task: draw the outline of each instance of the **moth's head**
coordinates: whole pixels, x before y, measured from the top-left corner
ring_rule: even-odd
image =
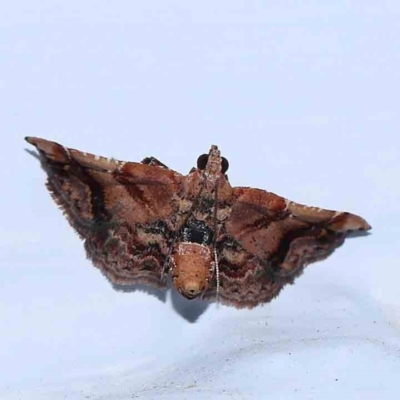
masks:
[[[182,295],[188,299],[194,299],[203,293],[208,287],[211,276],[213,264],[210,250],[208,246],[202,245],[197,243],[181,242],[171,254],[171,268],[170,272],[172,276],[174,286],[179,292]]]
[[[210,150],[208,154],[204,154],[200,156],[197,161],[197,168],[204,171],[209,176],[216,176],[220,174],[220,173],[225,174],[228,169],[229,164],[226,158],[221,156],[217,146],[212,145]]]

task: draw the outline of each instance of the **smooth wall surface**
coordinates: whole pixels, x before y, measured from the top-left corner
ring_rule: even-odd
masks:
[[[190,2],[177,1],[79,1],[2,2],[0,9],[1,226],[0,231],[0,399],[8,399],[238,399],[394,399],[400,391],[400,261],[400,181],[399,96],[400,60],[398,48],[400,7],[397,1],[285,1],[272,2],[248,1]],[[294,285],[286,288],[274,302],[250,311],[181,300],[175,293],[117,292],[86,258],[82,244],[44,189],[45,176],[36,159],[23,150],[29,146],[23,139],[26,135],[46,138],[83,151],[124,160],[138,161],[152,155],[179,172],[186,173],[195,165],[197,157],[216,143],[230,163],[229,176],[232,185],[263,188],[301,203],[357,213],[373,225],[372,235],[351,239],[326,261],[310,266]]]

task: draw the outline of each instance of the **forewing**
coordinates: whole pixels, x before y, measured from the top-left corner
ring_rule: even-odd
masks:
[[[38,138],[29,137],[25,139],[38,149],[42,165],[48,176],[47,186],[53,198],[63,211],[71,225],[85,242],[85,246],[88,256],[99,269],[115,284],[128,284],[145,283],[159,287],[166,285],[161,279],[163,264],[169,248],[169,242],[175,228],[175,216],[178,210],[178,196],[181,189],[182,176],[165,167],[129,162],[124,162],[97,156],[64,147],[57,143]]]
[[[217,245],[219,255],[220,293],[221,301],[239,307],[253,307],[257,304],[267,302],[277,295],[285,283],[292,283],[295,277],[300,275],[306,265],[325,258],[341,245],[348,234],[355,231],[365,231],[371,228],[367,222],[359,216],[345,212],[339,212],[301,205],[287,200],[272,193],[257,189],[245,188],[234,188],[231,213],[222,230]],[[206,297],[212,298],[216,293],[212,288]]]

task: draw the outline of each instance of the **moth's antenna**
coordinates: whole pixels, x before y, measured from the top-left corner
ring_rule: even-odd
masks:
[[[214,237],[213,241],[214,259],[214,265],[216,280],[216,299],[217,303],[219,302],[220,282],[219,270],[218,257],[216,246],[216,239],[218,236],[217,212],[218,198],[218,192],[219,182],[219,178],[216,183],[215,189],[214,208],[213,212],[214,226]]]
[[[214,245],[214,266],[216,277],[216,286],[217,284],[216,293],[216,301],[219,302],[220,281],[219,272],[218,257],[216,248]]]

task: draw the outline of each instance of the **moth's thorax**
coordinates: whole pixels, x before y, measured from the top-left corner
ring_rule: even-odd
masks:
[[[184,296],[189,299],[192,299],[198,296],[207,289],[213,266],[212,254],[209,246],[197,243],[181,242],[176,246],[171,255],[171,268],[170,272],[172,276],[175,288]]]

